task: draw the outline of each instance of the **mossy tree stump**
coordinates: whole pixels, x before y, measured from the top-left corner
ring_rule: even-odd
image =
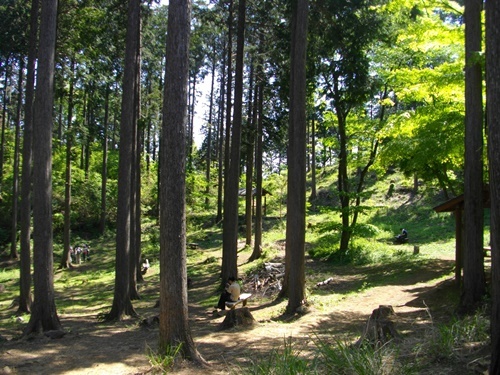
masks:
[[[252,315],[250,311],[246,306],[242,308],[234,309],[228,311],[223,322],[221,322],[218,328],[220,330],[224,330],[229,329],[240,326],[245,327],[249,327],[255,325],[255,320]]]
[[[362,335],[355,345],[360,346],[365,342],[369,342],[378,348],[391,340],[400,338],[400,335],[397,331],[391,318],[391,317],[395,315],[392,305],[381,305],[373,311],[366,324]]]

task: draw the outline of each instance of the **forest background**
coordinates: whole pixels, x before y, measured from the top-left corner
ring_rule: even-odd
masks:
[[[310,250],[310,255],[323,259],[350,261],[362,245],[357,240],[364,227],[359,218],[370,211],[368,182],[396,170],[413,179],[412,191],[417,192],[421,185],[438,190],[445,200],[463,192],[465,184],[465,63],[464,5],[456,2],[425,2],[417,5],[402,1],[316,2],[310,3],[307,60],[307,132],[308,210],[329,210],[340,218],[326,244]],[[262,219],[265,214],[286,218],[289,105],[290,4],[250,2],[244,8],[246,20],[240,30],[241,9],[236,17],[233,2],[194,3],[192,10],[186,139],[186,195],[188,232],[195,232],[196,226],[219,225],[231,208],[226,201],[239,202],[225,187],[229,179],[245,192],[245,217],[237,228],[245,231],[246,244],[254,248],[251,259],[262,258]],[[62,245],[60,267],[68,268],[70,245],[116,229],[119,221],[119,160],[123,87],[127,5],[116,1],[61,1],[57,10],[57,39],[55,61],[52,198],[54,249]],[[145,258],[155,256],[155,240],[140,238],[143,233],[159,238],[158,226],[153,224],[159,215],[159,158],[164,87],[171,83],[164,80],[167,7],[144,2],[139,12],[142,20],[136,100],[132,188],[134,192],[130,259],[137,269]],[[26,118],[25,71],[29,53],[30,4],[12,0],[1,4],[2,19],[0,67],[2,75],[2,134],[0,151],[2,204],[0,242],[8,249],[10,258],[18,258],[18,212],[20,171],[26,147],[20,147]],[[195,112],[205,110],[205,138],[200,148],[193,147]],[[241,74],[233,76],[233,48],[239,49],[233,31],[239,35],[245,35]],[[212,80],[208,97],[208,109],[197,107],[200,97],[197,85],[208,75]],[[337,182],[326,187],[316,186],[316,176],[333,167],[339,172]],[[265,202],[266,213],[261,212],[263,194],[256,193],[256,222],[252,226],[252,198],[254,190],[271,192]],[[222,280],[235,271],[223,255]],[[230,166],[236,165],[237,175],[232,180]],[[478,52],[474,65],[485,64]],[[481,160],[486,160],[486,148],[480,148]],[[325,195],[329,198],[326,208],[320,204]],[[481,144],[486,143],[486,133],[481,131]],[[131,278],[140,281],[141,276],[136,271]],[[485,162],[479,169],[488,175]],[[468,307],[478,301],[464,301]],[[241,98],[235,92],[241,87]]]

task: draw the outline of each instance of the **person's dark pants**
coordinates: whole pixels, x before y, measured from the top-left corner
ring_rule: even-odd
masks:
[[[225,291],[221,294],[217,307],[221,310],[225,310],[226,306],[225,303],[228,302],[232,302],[231,295],[231,293]]]

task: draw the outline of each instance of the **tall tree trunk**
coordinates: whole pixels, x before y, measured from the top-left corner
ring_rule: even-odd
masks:
[[[187,108],[187,91],[189,64],[189,45],[191,4],[189,0],[170,0],[169,7],[166,53],[168,57],[166,67],[166,81],[163,108],[163,119],[161,135],[160,164],[161,169],[160,202],[160,290],[159,343],[160,351],[164,353],[170,348],[175,348],[181,345],[181,353],[198,364],[207,365],[195,347],[190,331],[188,316],[186,249],[186,211],[185,207],[186,167],[186,146],[185,139]]]
[[[348,249],[351,235],[350,220],[350,215],[351,211],[350,204],[350,190],[348,173],[347,168],[348,161],[347,160],[347,150],[346,119],[340,111],[337,111],[338,125],[340,147],[338,173],[338,189],[341,205],[341,212],[342,228],[340,244],[340,250],[341,254],[345,254]]]
[[[216,223],[219,223],[222,219],[223,198],[224,180],[223,176],[224,176],[225,165],[224,163],[226,150],[224,149],[225,141],[224,136],[225,132],[224,123],[224,111],[226,94],[225,92],[226,76],[225,71],[226,63],[225,56],[221,65],[222,74],[220,88],[220,97],[221,99],[219,104],[218,135],[218,181],[217,204],[217,208]],[[223,56],[227,55],[229,59],[229,54],[224,53]]]
[[[232,127],[231,123],[232,107],[233,106],[232,99],[232,85],[233,75],[232,64],[233,36],[232,38],[233,30],[233,0],[229,0],[228,18],[227,22],[228,32],[227,55],[227,59],[226,63],[227,67],[226,90],[226,109],[224,147],[224,178],[223,182],[224,190],[224,196],[223,209],[225,210],[226,191],[226,187],[228,180],[228,174],[230,161],[231,131]]]
[[[246,176],[245,213],[246,245],[250,246],[252,242],[252,227],[254,214],[253,209],[254,194],[253,191],[254,154],[255,136],[255,119],[252,113],[255,113],[255,106],[253,98],[254,87],[253,83],[254,75],[254,66],[251,62],[249,82],[248,107],[248,117],[245,135],[246,141]]]
[[[18,89],[17,108],[16,113],[15,136],[14,158],[13,175],[12,203],[11,240],[11,247],[10,256],[13,260],[18,258],[17,245],[18,214],[19,184],[19,164],[20,142],[20,134],[21,112],[23,100],[23,85],[24,57],[21,57],[19,63]]]
[[[486,99],[488,134],[489,167],[490,175],[491,225],[490,231],[491,241],[491,261],[492,277],[491,284],[492,292],[491,331],[491,358],[489,374],[500,374],[500,67],[498,63],[500,55],[500,26],[498,22],[500,15],[500,3],[496,1],[486,2]]]
[[[34,190],[33,211],[34,233],[33,237],[34,245],[34,302],[32,306],[32,312],[29,322],[24,331],[24,335],[39,331],[60,330],[61,326],[56,308],[55,301],[53,266],[52,208],[52,141],[54,74],[57,8],[57,0],[46,0],[42,2],[40,37],[36,96],[34,107],[34,115],[33,130],[37,137],[37,142],[33,143],[34,169]]]
[[[315,208],[315,202],[317,197],[316,180],[316,145],[315,147],[316,141],[316,127],[314,115],[311,124],[311,190],[310,201],[314,210]]]
[[[146,85],[147,89],[147,113],[148,111],[147,118],[146,136],[145,145],[146,169],[147,173],[149,177],[151,158],[151,141],[152,125],[152,121],[153,115],[151,110],[151,106],[152,84],[151,80],[148,76]]]
[[[22,159],[20,223],[20,295],[18,313],[29,313],[31,309],[32,298],[31,293],[31,209],[32,151],[33,119],[34,88],[35,76],[35,63],[37,51],[38,20],[39,0],[32,0],[31,5],[28,58],[25,103],[24,129]]]
[[[290,106],[289,141],[287,157],[288,161],[287,215],[286,238],[286,252],[285,283],[289,299],[286,311],[292,315],[305,301],[305,219],[306,197],[306,67],[307,24],[308,12],[308,0],[297,0],[293,2],[291,29],[292,34],[291,47]]]
[[[214,96],[215,84],[216,55],[215,50],[215,43],[213,49],[213,55],[211,75],[211,84],[209,106],[208,130],[207,141],[206,167],[205,177],[207,184],[205,192],[205,206],[208,208],[210,201],[209,197],[210,193],[211,166],[212,150],[212,129],[214,124],[213,117]]]
[[[190,97],[191,97],[191,103],[189,109],[190,116],[188,116],[189,120],[188,133],[188,143],[187,147],[188,153],[188,170],[192,170],[193,166],[193,155],[194,133],[194,123],[195,111],[196,89],[196,76],[194,73],[193,80],[192,89]]]
[[[133,134],[132,140],[133,144],[132,151],[131,184],[131,228],[130,232],[131,236],[130,242],[131,244],[130,261],[129,265],[130,269],[130,296],[132,300],[140,299],[137,287],[137,280],[142,281],[142,275],[140,271],[139,264],[141,254],[140,251],[140,151],[141,141],[139,125],[139,120],[141,117],[141,56],[141,23],[139,20],[137,52],[137,65],[135,69],[135,92],[134,105],[135,109],[134,113]]]
[[[65,190],[64,213],[64,245],[63,254],[60,265],[60,268],[69,268],[71,265],[71,257],[70,253],[71,241],[71,190],[72,185],[71,180],[71,166],[73,139],[73,131],[72,127],[74,103],[73,104],[74,92],[75,68],[75,61],[73,57],[71,64],[71,72],[68,102],[68,110],[66,138],[66,154],[65,177]]]
[[[483,245],[484,216],[483,199],[483,165],[482,161],[483,147],[482,79],[481,63],[477,57],[481,50],[482,33],[481,12],[483,4],[481,0],[466,0],[464,13],[465,27],[465,47],[466,53],[465,76],[465,173],[464,208],[465,230],[464,234],[465,246],[463,274],[463,289],[460,304],[461,311],[470,312],[477,308],[485,293],[485,283]]]
[[[262,184],[263,178],[262,173],[263,141],[263,92],[264,82],[260,81],[258,85],[258,91],[257,98],[258,108],[256,112],[258,112],[256,143],[255,170],[256,168],[256,203],[255,226],[255,233],[254,248],[249,260],[250,261],[258,259],[262,256],[262,223],[263,219],[262,204]],[[258,77],[262,77],[262,71],[260,67]]]
[[[140,21],[140,0],[129,0],[126,39],[125,62],[123,81],[123,88],[121,112],[118,182],[118,200],[116,246],[116,272],[113,304],[111,310],[107,316],[107,320],[122,320],[126,315],[137,316],[131,302],[130,293],[130,279],[131,245],[130,241],[131,219],[131,178],[133,162],[133,130],[135,114],[136,79],[138,38],[138,32]]]
[[[231,147],[229,151],[230,157],[225,184],[224,207],[223,236],[222,277],[222,284],[226,283],[229,277],[237,277],[238,273],[237,258],[238,226],[238,198],[240,167],[241,134],[242,122],[243,79],[244,36],[245,22],[245,12],[246,0],[240,0],[238,5],[237,50],[236,54],[235,85],[233,120],[231,135]]]
[[[9,83],[11,69],[9,56],[6,60],[6,65],[4,83],[4,87],[2,113],[2,125],[0,141],[0,195],[3,190],[4,161],[5,147],[5,132],[8,125],[9,117],[7,108],[10,100],[9,89],[10,86]]]
[[[102,149],[103,155],[102,154],[101,187],[101,205],[100,226],[99,226],[101,235],[102,233],[103,235],[106,229],[107,209],[106,193],[107,189],[107,182],[108,145],[108,139],[109,117],[109,102],[110,88],[108,85],[106,88],[105,98],[104,129]]]
[[[141,87],[140,83],[141,79],[141,63],[142,59],[141,52],[142,48],[138,48],[138,55],[137,80],[136,103],[136,118],[137,118],[135,126],[136,130],[135,151],[135,166],[133,167],[135,170],[135,189],[135,211],[133,224],[135,228],[134,242],[132,242],[134,246],[134,256],[131,269],[131,277],[134,282],[131,286],[131,290],[133,294],[133,298],[139,299],[140,297],[137,288],[137,282],[141,282],[144,281],[141,271],[141,188],[141,161],[143,134],[143,130],[141,126],[139,126],[142,116],[141,107]],[[139,34],[139,44],[142,44],[141,31]],[[141,30],[142,28],[142,21],[141,23]]]

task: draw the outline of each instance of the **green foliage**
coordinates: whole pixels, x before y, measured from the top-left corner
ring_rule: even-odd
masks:
[[[156,373],[158,372],[164,374],[169,372],[172,368],[176,361],[181,358],[182,350],[182,344],[175,346],[170,346],[165,348],[163,352],[157,352],[149,347],[147,349],[147,356],[152,367],[152,371]]]
[[[205,203],[205,194],[207,182],[203,174],[194,172],[189,172],[186,177],[186,201],[188,209],[192,212],[197,212],[206,210]]]
[[[416,13],[411,9],[415,17],[410,20],[400,19],[400,27],[393,33],[395,40],[392,48],[376,50],[374,58],[379,64],[377,72],[393,91],[398,104],[391,111],[382,134],[383,144],[380,155],[383,167],[396,166],[408,175],[416,174],[427,182],[438,181],[442,188],[454,190],[462,183],[463,154],[464,89],[463,70],[463,26],[458,22],[444,22],[440,17],[444,12],[436,3],[422,3]],[[402,6],[398,11],[403,15],[409,10],[404,10],[405,3],[394,2],[387,7]],[[450,12],[457,4],[452,1],[444,11]],[[395,9],[391,8],[390,15],[394,16]]]
[[[29,26],[30,3],[20,0],[3,0],[0,6],[0,16],[2,20],[0,27],[0,58],[5,58],[13,54],[26,54],[28,46],[28,34]]]

